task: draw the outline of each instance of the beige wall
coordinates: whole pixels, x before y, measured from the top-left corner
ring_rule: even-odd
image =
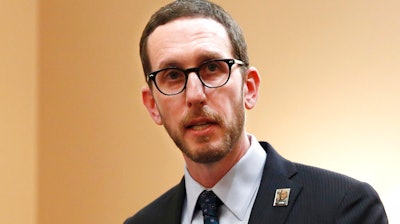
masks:
[[[152,122],[141,103],[140,88],[144,84],[138,56],[138,40],[145,23],[152,12],[160,7],[165,1],[100,0],[62,1],[43,0],[37,2],[3,0],[0,4],[1,33],[0,40],[0,89],[2,106],[0,112],[0,158],[2,183],[0,189],[0,207],[0,223],[64,224],[75,223],[119,223],[177,182],[182,177],[183,163],[180,154],[163,130]],[[400,170],[398,163],[400,143],[400,103],[400,25],[397,13],[400,2],[387,0],[383,1],[274,1],[235,1],[219,0],[220,4],[226,7],[242,26],[247,38],[252,64],[260,70],[262,77],[261,97],[257,108],[248,113],[247,128],[261,140],[267,140],[289,159],[334,170],[371,183],[379,192],[386,206],[392,223],[400,220],[394,209],[400,207],[400,181],[396,178]],[[36,17],[41,30],[36,30]]]
[[[37,163],[36,159],[37,153],[37,93],[37,16],[36,1],[30,1],[0,0],[0,7],[0,179],[0,223],[35,223],[36,217]]]

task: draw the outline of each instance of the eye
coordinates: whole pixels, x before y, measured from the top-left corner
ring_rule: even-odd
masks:
[[[178,69],[170,68],[171,69],[166,69],[160,72],[157,76],[158,80],[156,81],[163,82],[174,82],[178,81],[185,80],[185,76],[184,72],[183,72]]]
[[[213,61],[214,62],[209,62],[204,65],[204,68],[205,72],[216,72],[221,71],[221,66],[219,62]]]
[[[173,80],[177,79],[181,77],[181,73],[180,75],[179,71],[173,70],[171,71],[167,73],[166,72],[165,79],[169,79]]]

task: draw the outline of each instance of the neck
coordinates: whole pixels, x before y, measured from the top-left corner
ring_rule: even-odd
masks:
[[[207,164],[195,162],[190,159],[184,155],[184,158],[189,172],[193,179],[200,183],[203,187],[208,188],[212,188],[242,157],[247,151],[250,146],[250,141],[246,134],[244,133],[232,150],[223,158],[219,161],[212,163],[207,163]]]

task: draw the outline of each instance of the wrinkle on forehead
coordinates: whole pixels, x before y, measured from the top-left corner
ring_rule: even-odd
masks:
[[[232,47],[227,32],[221,24],[211,19],[205,18],[182,18],[170,22],[157,28],[149,37],[147,48],[148,46],[149,57],[153,70],[166,67],[175,66],[182,66],[189,61],[191,61],[198,64],[206,60],[220,58],[227,58],[232,57]]]

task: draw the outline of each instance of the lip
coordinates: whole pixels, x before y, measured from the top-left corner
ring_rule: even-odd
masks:
[[[210,127],[218,123],[213,120],[205,118],[200,118],[198,119],[194,119],[189,122],[185,127],[186,129],[196,131],[202,131],[209,128]]]

